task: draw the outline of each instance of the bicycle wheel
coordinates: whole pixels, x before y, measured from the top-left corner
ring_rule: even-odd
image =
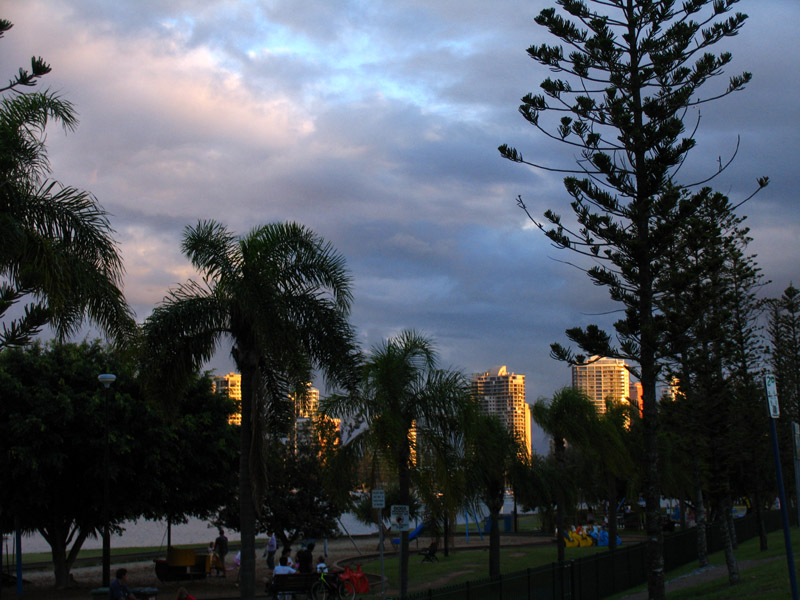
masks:
[[[353,583],[349,580],[340,580],[338,588],[339,598],[342,600],[351,600],[355,599],[356,591]]]
[[[332,593],[327,584],[324,581],[320,580],[314,583],[311,589],[311,597],[315,600],[335,600]]]

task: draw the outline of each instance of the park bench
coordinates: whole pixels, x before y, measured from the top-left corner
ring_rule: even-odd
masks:
[[[278,594],[284,593],[301,594],[310,595],[313,584],[319,580],[319,573],[295,573],[293,574],[281,574],[273,575],[272,580],[266,584],[266,592],[274,598],[278,598]]]
[[[438,546],[438,541],[432,542],[428,548],[418,554],[423,555],[422,562],[438,562],[439,560],[437,556]]]

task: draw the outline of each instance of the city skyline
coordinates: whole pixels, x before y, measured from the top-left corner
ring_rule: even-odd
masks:
[[[364,351],[407,328],[418,329],[435,340],[443,363],[470,374],[500,361],[515,373],[525,373],[530,403],[570,383],[569,367],[548,357],[550,342],[567,343],[564,329],[596,322],[609,329],[618,307],[577,268],[564,263],[577,259],[554,248],[514,204],[519,193],[537,218],[548,208],[565,215],[569,210],[560,177],[503,161],[495,148],[506,142],[529,156],[566,169],[574,165],[572,153],[540,136],[516,113],[520,98],[550,74],[525,56],[531,43],[554,42],[532,19],[552,2],[439,2],[309,3],[307,11],[281,0],[269,4],[208,1],[199,6],[175,1],[32,0],[6,5],[3,16],[15,24],[2,41],[0,64],[8,77],[39,54],[54,67],[39,87],[56,90],[75,105],[81,121],[75,133],[47,130],[54,179],[93,193],[110,213],[127,267],[125,291],[141,322],[171,287],[193,274],[179,247],[182,228],[200,219],[215,218],[242,234],[258,223],[298,220],[332,243],[345,258],[354,278],[353,322]],[[765,0],[736,5],[751,16],[741,34],[721,44],[719,50],[731,50],[734,59],[717,85],[745,69],[755,76],[748,88],[687,117],[687,130],[699,116],[698,145],[680,174],[685,182],[705,177],[738,148],[736,162],[711,185],[739,201],[753,189],[757,176],[770,176],[771,185],[743,207],[765,277],[773,281],[762,293],[776,297],[794,279],[799,256],[794,133],[799,115],[785,76],[798,61],[790,26],[800,15],[797,1]],[[224,347],[207,367],[228,373],[234,366]]]

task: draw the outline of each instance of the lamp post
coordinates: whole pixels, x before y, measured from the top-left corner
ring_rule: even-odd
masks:
[[[104,410],[105,430],[104,453],[104,473],[103,496],[103,515],[104,527],[103,532],[102,565],[102,585],[106,587],[110,586],[110,534],[109,530],[110,490],[109,484],[110,472],[109,422],[109,403],[110,385],[116,380],[116,376],[112,374],[100,374],[97,379],[105,388],[105,405]]]

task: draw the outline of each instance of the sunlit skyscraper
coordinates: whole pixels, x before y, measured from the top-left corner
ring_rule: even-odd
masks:
[[[510,432],[514,433],[523,443],[529,453],[531,449],[531,418],[530,405],[526,402],[525,387],[525,376],[508,372],[506,366],[499,366],[482,373],[474,374],[471,385],[473,394],[479,399],[479,404],[483,413],[497,416]]]
[[[624,360],[593,356],[584,363],[572,366],[572,386],[582,391],[591,399],[599,415],[605,413],[605,399],[610,398],[618,402],[625,401],[630,393],[630,375]]]
[[[230,415],[228,420],[229,424],[241,425],[241,375],[237,373],[232,372],[222,376],[215,376],[213,380],[214,388],[214,392],[220,394],[225,394],[230,398],[236,401],[236,411]]]

